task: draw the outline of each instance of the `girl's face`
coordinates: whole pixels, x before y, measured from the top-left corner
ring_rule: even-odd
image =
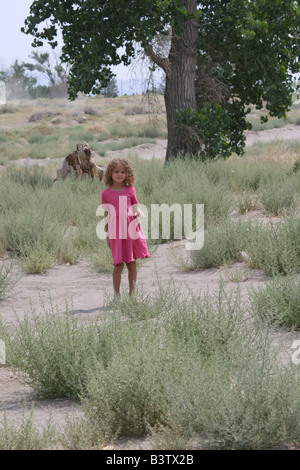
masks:
[[[114,168],[112,172],[112,178],[113,182],[119,184],[124,183],[124,182],[126,178],[126,171],[122,164],[117,164]]]

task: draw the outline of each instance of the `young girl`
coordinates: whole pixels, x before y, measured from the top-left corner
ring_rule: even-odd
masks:
[[[104,228],[108,233],[107,242],[112,253],[114,269],[113,272],[113,286],[116,295],[119,295],[122,273],[125,262],[128,270],[129,290],[129,296],[133,293],[137,277],[136,258],[149,258],[150,256],[145,238],[137,219],[142,213],[137,209],[138,202],[133,184],[135,181],[134,171],[129,161],[120,158],[116,158],[110,161],[106,169],[104,180],[107,187],[102,193],[101,198],[102,207],[107,210],[105,212],[105,217],[109,216],[109,221]],[[133,225],[134,231],[131,230]]]

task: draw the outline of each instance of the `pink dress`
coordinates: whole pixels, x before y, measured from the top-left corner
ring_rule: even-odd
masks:
[[[102,191],[101,198],[101,203],[102,207],[109,212],[108,232],[113,260],[113,266],[124,262],[127,263],[132,262],[139,258],[141,259],[150,257],[145,237],[136,216],[134,216],[131,206],[138,203],[136,192],[134,187],[127,186],[120,190],[115,190],[108,188]]]

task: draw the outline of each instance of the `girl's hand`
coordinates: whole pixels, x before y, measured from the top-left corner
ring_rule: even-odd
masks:
[[[109,237],[107,236],[106,238],[107,244],[109,248],[110,249],[111,249]]]
[[[141,212],[138,208],[138,211],[137,209],[134,215],[137,217],[144,218],[145,218],[145,216],[142,211]]]

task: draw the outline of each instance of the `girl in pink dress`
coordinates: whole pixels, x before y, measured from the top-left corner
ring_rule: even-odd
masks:
[[[109,216],[109,220],[105,227],[106,232],[108,233],[107,240],[108,245],[112,253],[114,269],[113,272],[113,286],[116,295],[119,295],[122,273],[125,262],[128,270],[129,290],[129,296],[133,293],[137,277],[136,259],[150,258],[150,256],[145,238],[137,218],[143,215],[137,207],[139,203],[137,199],[135,189],[133,185],[135,178],[133,169],[131,165],[127,160],[116,158],[109,162],[106,170],[104,179],[107,187],[102,193],[101,198],[101,202],[102,206],[105,210],[105,217]]]

